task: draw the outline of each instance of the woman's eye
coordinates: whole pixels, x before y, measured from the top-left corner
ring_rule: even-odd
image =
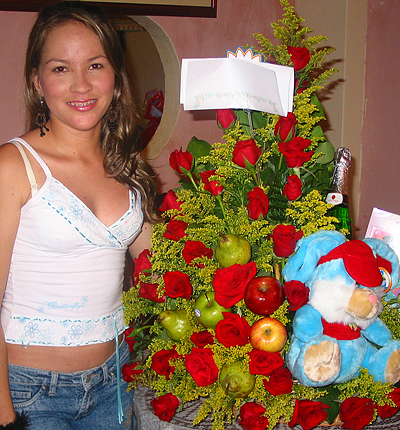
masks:
[[[62,73],[66,71],[67,69],[63,66],[58,66],[60,67],[56,67],[53,71],[56,73]]]
[[[90,67],[90,69],[99,69],[103,67],[102,64],[98,63],[94,64],[93,63]]]

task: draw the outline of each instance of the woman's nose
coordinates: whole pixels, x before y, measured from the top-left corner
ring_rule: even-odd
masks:
[[[72,92],[85,93],[91,90],[92,89],[92,85],[89,78],[85,72],[76,72],[73,77],[73,81],[71,85],[71,90]]]

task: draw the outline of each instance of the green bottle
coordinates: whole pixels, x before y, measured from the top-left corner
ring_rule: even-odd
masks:
[[[326,202],[335,205],[329,211],[328,215],[333,216],[338,219],[339,223],[335,223],[337,230],[346,229],[349,233],[345,236],[351,240],[351,222],[348,193],[348,183],[349,171],[351,164],[351,153],[349,149],[345,147],[339,147],[336,151],[334,161],[335,165],[331,181],[331,192],[327,195]]]

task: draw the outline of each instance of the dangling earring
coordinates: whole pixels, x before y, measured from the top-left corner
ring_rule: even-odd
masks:
[[[40,137],[41,137],[45,136],[45,132],[43,131],[43,127],[48,133],[49,131],[50,130],[46,127],[47,119],[44,107],[44,99],[43,96],[40,100],[40,105],[39,110],[36,116],[35,121],[36,125],[40,128]]]
[[[115,119],[115,113],[111,107],[108,116],[107,125],[110,131],[111,132],[115,132],[118,121]]]

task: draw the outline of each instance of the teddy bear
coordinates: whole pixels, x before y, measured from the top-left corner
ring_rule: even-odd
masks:
[[[299,240],[295,252],[288,260],[282,272],[285,282],[299,281],[309,288],[309,298],[307,303],[296,311],[293,321],[293,331],[286,359],[287,365],[293,376],[304,385],[312,387],[320,387],[335,383],[342,383],[358,375],[360,367],[366,368],[373,376],[375,381],[394,383],[400,380],[400,341],[392,339],[392,333],[379,317],[383,309],[382,298],[385,294],[388,281],[395,287],[399,280],[399,259],[393,250],[380,239],[346,240],[345,236],[337,231],[321,230]]]

